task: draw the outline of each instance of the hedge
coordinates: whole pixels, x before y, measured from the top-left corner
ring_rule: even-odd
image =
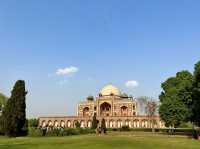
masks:
[[[89,134],[95,133],[95,130],[89,129],[85,128],[87,129],[79,128],[70,128],[60,129],[54,128],[52,129],[51,129],[47,131],[45,136],[69,136],[74,135]],[[37,128],[29,128],[29,133],[28,135],[33,137],[42,136],[42,130]]]
[[[193,133],[193,129],[189,128],[178,128],[174,129],[164,128],[156,128],[155,127],[154,132],[165,133],[167,134],[173,132],[173,134],[177,134],[190,135]],[[108,128],[108,131],[126,131],[141,132],[152,132],[152,128],[129,128],[128,126],[124,126],[121,128]]]

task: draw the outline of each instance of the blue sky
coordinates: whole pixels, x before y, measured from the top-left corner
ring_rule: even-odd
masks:
[[[0,5],[0,66],[1,70],[0,77],[0,91],[9,96],[14,83],[18,79],[24,79],[28,90],[27,101],[27,113],[29,117],[48,115],[74,115],[77,103],[89,95],[96,95],[103,86],[109,83],[112,83],[123,91],[136,97],[145,95],[157,98],[161,90],[160,85],[166,78],[174,75],[178,71],[185,69],[193,71],[193,66],[200,58],[200,1],[196,0],[169,0],[167,1],[159,0],[74,0],[1,0]],[[137,81],[138,85],[126,87],[125,83],[131,80]],[[62,73],[57,73],[58,69],[62,69]]]

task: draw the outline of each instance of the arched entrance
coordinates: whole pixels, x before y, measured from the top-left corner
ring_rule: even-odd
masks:
[[[83,116],[85,117],[89,116],[89,109],[90,108],[86,107],[83,109]]]
[[[115,126],[115,124],[114,120],[110,120],[109,125],[110,128],[114,128]]]
[[[125,123],[125,125],[129,127],[130,129],[131,127],[131,121],[130,120],[126,120]]]
[[[44,121],[42,121],[42,127],[46,127],[46,122]]]
[[[58,127],[59,126],[58,121],[55,121],[54,123],[54,127]]]
[[[122,122],[123,121],[119,120],[117,122],[117,127],[120,128],[122,127]]]
[[[140,127],[139,120],[134,120],[133,123],[133,127],[135,128],[139,128]]]
[[[67,122],[67,127],[70,128],[71,126],[71,121],[69,119]]]
[[[80,122],[80,126],[81,128],[85,128],[85,122],[83,120]]]
[[[104,103],[100,105],[100,115],[103,116],[111,116],[111,105],[109,103],[105,102]]]
[[[128,107],[124,106],[122,106],[121,109],[121,116],[128,116]]]
[[[60,124],[60,125],[63,129],[65,126],[65,122],[62,120]]]
[[[52,121],[49,121],[48,124],[49,127],[53,126],[53,125]]]
[[[87,127],[90,128],[91,128],[92,124],[92,121],[89,120],[87,123]]]

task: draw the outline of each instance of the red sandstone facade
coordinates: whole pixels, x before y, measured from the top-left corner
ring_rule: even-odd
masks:
[[[77,109],[77,116],[73,116],[53,117],[40,117],[39,120],[39,125],[43,127],[46,126],[63,127],[70,128],[74,128],[77,121],[80,122],[82,128],[90,128],[92,123],[92,118],[95,113],[98,119],[101,123],[101,119],[105,119],[107,128],[120,128],[125,125],[130,127],[131,128],[151,128],[153,124],[150,122],[154,121],[154,128],[162,128],[164,127],[164,123],[160,120],[159,116],[155,116],[150,118],[146,116],[142,116],[138,115],[137,110],[137,104],[136,100],[132,97],[128,97],[127,95],[121,93],[118,88],[115,87],[111,85],[108,85],[104,87],[96,98],[97,99],[88,99],[78,104]]]

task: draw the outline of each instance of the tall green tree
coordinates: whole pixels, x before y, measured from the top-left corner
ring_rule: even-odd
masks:
[[[107,130],[106,127],[105,119],[103,118],[101,122],[101,130],[104,132],[102,133],[106,133]]]
[[[191,117],[192,122],[198,126],[200,126],[200,61],[195,64],[194,72],[193,77],[194,75],[193,92],[193,102],[191,108],[192,106],[191,110],[192,108],[192,119]]]
[[[14,137],[24,135],[26,130],[27,130],[26,126],[26,110],[25,112],[26,106],[26,95],[27,93],[25,89],[25,82],[22,80],[18,80],[15,84],[13,89],[11,92],[11,96],[8,100],[4,110],[3,112],[4,128],[5,133],[7,136]]]
[[[96,113],[94,113],[92,121],[92,124],[91,129],[96,129],[98,126],[98,120],[96,118]]]
[[[161,105],[160,104],[159,112],[161,119],[165,122],[166,126],[170,126],[175,127],[179,126],[181,122],[189,121],[189,120],[191,116],[191,111],[190,107],[192,103],[193,80],[193,76],[190,72],[186,71],[182,71],[177,73],[175,77],[172,77],[166,80],[161,86],[163,90],[160,96],[159,97]]]

